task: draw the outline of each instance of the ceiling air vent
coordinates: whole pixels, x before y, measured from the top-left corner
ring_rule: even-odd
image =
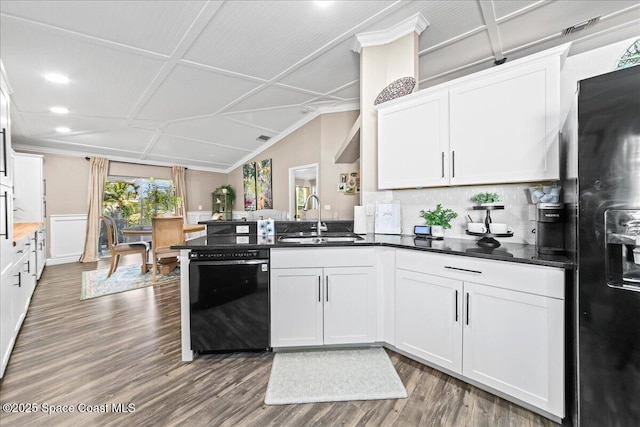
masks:
[[[570,34],[584,30],[596,24],[600,19],[600,17],[596,17],[586,21],[576,24],[567,28],[562,31],[562,37],[564,37]]]
[[[263,142],[264,142],[268,141],[271,137],[265,135],[261,135],[257,137],[256,140]]]

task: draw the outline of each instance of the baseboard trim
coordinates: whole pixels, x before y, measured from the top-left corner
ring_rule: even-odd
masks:
[[[46,263],[47,266],[63,264],[74,263],[79,261],[81,254],[76,255],[57,258],[47,258]]]

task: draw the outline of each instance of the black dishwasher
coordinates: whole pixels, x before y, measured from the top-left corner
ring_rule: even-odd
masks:
[[[231,249],[222,250],[191,251],[190,255],[189,278],[191,349],[199,353],[214,352],[255,351],[269,351],[269,249]]]

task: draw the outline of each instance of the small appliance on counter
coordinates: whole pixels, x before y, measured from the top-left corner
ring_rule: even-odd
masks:
[[[541,254],[552,255],[560,255],[565,253],[565,214],[563,205],[555,203],[539,203],[537,213],[536,242],[537,252]]]

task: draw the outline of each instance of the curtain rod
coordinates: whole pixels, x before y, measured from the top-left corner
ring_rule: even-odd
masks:
[[[167,167],[171,168],[170,167],[172,166],[165,166],[153,165],[145,164],[134,162],[121,161],[115,160],[116,161],[109,160],[109,162],[113,162],[120,163],[136,165],[145,166]],[[92,158],[88,157],[84,157],[86,158],[84,159],[88,161]],[[185,171],[186,170],[189,168],[185,167]]]

